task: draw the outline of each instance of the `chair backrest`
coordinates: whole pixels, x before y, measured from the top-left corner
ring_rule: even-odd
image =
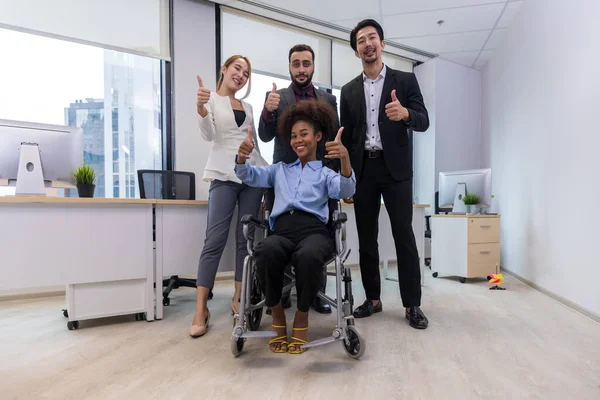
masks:
[[[138,179],[141,198],[156,199],[195,200],[195,174],[191,172],[179,171],[149,170],[138,170]]]
[[[437,191],[436,190],[434,199],[435,205],[434,203],[435,209],[435,214],[439,214],[443,213],[447,214],[447,213],[452,211],[452,208],[440,208],[439,205],[439,191]]]

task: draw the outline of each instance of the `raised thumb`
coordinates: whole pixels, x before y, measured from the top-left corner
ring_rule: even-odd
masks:
[[[275,93],[277,89],[277,86],[274,82],[272,85],[272,89],[271,93]]]
[[[392,89],[391,95],[392,101],[397,101],[396,92],[395,88],[393,91]]]
[[[336,136],[335,139],[336,142],[341,142],[341,139],[342,133],[344,129],[344,127],[340,127]]]
[[[200,88],[204,87],[203,82],[200,76],[198,74],[197,77],[197,81]]]

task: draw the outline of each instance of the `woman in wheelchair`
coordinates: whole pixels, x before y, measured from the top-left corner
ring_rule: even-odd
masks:
[[[239,179],[249,186],[267,188],[273,187],[275,191],[275,202],[268,222],[273,233],[258,244],[254,252],[258,276],[266,299],[266,306],[272,308],[273,328],[277,336],[268,343],[272,352],[300,354],[304,352],[302,346],[308,340],[308,313],[311,305],[316,297],[324,275],[323,266],[330,258],[334,250],[334,245],[326,225],[329,218],[329,198],[340,199],[353,196],[355,189],[355,177],[351,167],[348,152],[341,142],[342,126],[332,141],[326,143],[327,159],[340,159],[340,174],[325,166],[316,157],[317,144],[320,140],[331,139],[335,134],[334,122],[335,118],[334,110],[324,102],[312,100],[301,102],[287,109],[279,119],[279,132],[286,135],[299,158],[289,165],[282,162],[267,167],[255,167],[246,163],[254,149],[251,131],[240,146],[236,158],[235,172]],[[298,300],[291,338],[289,344],[285,314],[280,302],[283,285],[285,266],[291,263],[294,267]]]

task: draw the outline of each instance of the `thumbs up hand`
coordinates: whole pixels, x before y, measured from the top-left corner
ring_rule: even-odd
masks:
[[[350,177],[352,174],[352,170],[350,161],[349,154],[346,148],[343,144],[341,138],[344,127],[340,127],[336,136],[334,140],[326,143],[325,145],[327,152],[324,158],[335,159],[340,159],[341,163],[341,167],[340,171],[342,176],[346,177]]]
[[[398,100],[396,96],[396,90],[394,89],[391,93],[391,102],[386,105],[385,110],[386,114],[390,120],[395,121],[405,120],[406,122],[409,118],[409,114],[408,110],[404,107],[402,105]]]
[[[210,90],[204,87],[201,77],[197,74],[197,80],[199,88],[197,94],[197,110],[199,114],[203,117],[205,117],[207,113],[205,106],[210,98]]]
[[[279,106],[280,100],[280,95],[275,91],[277,91],[277,87],[275,83],[273,83],[272,91],[269,94],[265,103],[265,108],[270,112],[272,112],[276,110]]]
[[[335,158],[340,159],[349,157],[348,152],[344,145],[342,144],[341,140],[341,136],[344,128],[342,126],[338,131],[338,132],[334,140],[326,143],[325,145],[327,152],[325,157],[331,159]]]
[[[237,161],[238,164],[243,164],[250,158],[250,154],[254,148],[254,143],[252,133],[252,127],[248,125],[248,132],[247,136],[241,144],[238,150],[238,154]]]

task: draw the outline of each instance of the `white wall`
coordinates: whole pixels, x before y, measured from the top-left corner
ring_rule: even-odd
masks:
[[[435,188],[438,184],[439,172],[474,169],[480,167],[481,158],[481,75],[480,71],[440,59],[436,59],[436,117],[435,176]]]
[[[597,117],[600,106],[600,79],[598,73],[600,58],[598,50],[600,2],[584,0],[527,0],[522,6],[492,58],[483,71],[483,139],[482,164],[492,168],[495,197],[493,206],[502,214],[502,265],[543,288],[600,316],[600,293],[597,282],[598,261],[594,251],[599,239],[600,214],[588,211],[600,196],[597,162],[600,145]]]
[[[434,195],[438,187],[439,172],[480,168],[481,164],[481,76],[480,71],[440,59],[435,58],[416,67],[415,71],[430,118],[430,126],[427,132],[414,132],[415,160],[415,192],[420,203],[429,203],[433,213]]]
[[[209,184],[202,179],[206,162],[211,148],[210,143],[203,140],[199,132],[196,107],[197,82],[196,75],[200,75],[205,86],[215,91],[216,83],[216,50],[215,27],[215,5],[209,2],[189,0],[174,0],[173,11],[173,52],[174,81],[173,88],[174,92],[175,144],[175,169],[194,172],[196,176],[196,197],[199,201],[208,199]],[[233,218],[227,244],[220,262],[219,271],[233,271],[235,263],[235,231],[237,211]],[[198,247],[202,249],[204,243],[198,243]],[[205,218],[201,223],[206,224]]]
[[[212,90],[216,89],[216,50],[215,27],[215,5],[207,2],[188,0],[175,0],[173,6],[173,56],[174,78],[173,88],[174,92],[175,152],[175,169],[196,173],[196,186],[197,200],[207,200],[209,184],[201,180],[210,149],[210,144],[202,139],[199,132],[196,107],[197,82],[196,75],[201,75],[204,85]]]
[[[414,166],[414,191],[417,203],[431,204],[430,210],[433,210],[434,204],[435,180],[435,156],[436,108],[436,62],[427,62],[418,66],[414,69],[424,101],[424,103],[429,113],[430,125],[427,131],[423,132],[413,132],[413,138],[414,158],[413,162]]]

